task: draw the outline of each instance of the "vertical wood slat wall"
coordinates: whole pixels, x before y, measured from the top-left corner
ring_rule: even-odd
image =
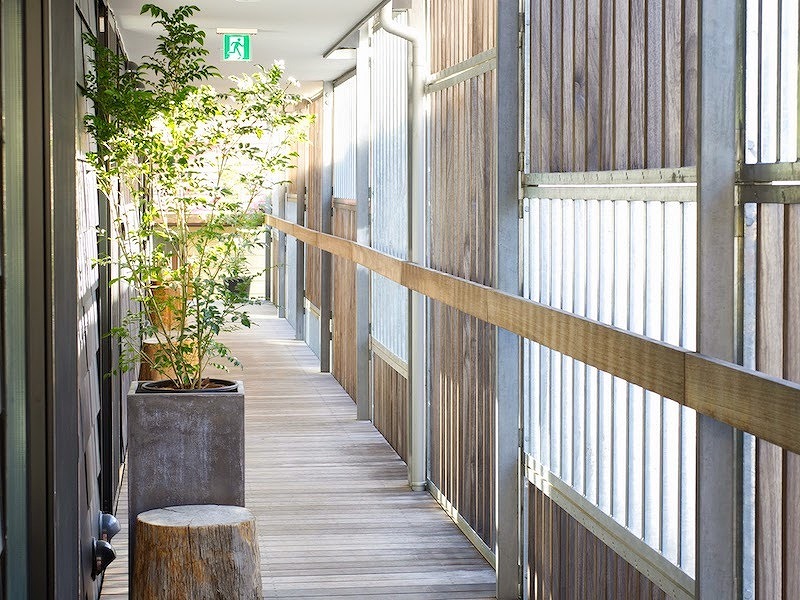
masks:
[[[460,515],[490,548],[494,548],[494,438],[495,328],[436,302],[430,302],[430,478]],[[496,98],[494,72],[490,71],[432,94],[430,98],[429,141],[429,185],[430,231],[429,262],[431,267],[488,285],[494,285],[495,229],[494,130]],[[434,0],[429,3],[432,47],[432,72],[452,66],[494,46],[495,28],[495,2],[476,0],[467,3],[448,0]]]
[[[332,298],[333,322],[332,330],[333,349],[332,374],[355,402],[357,379],[356,332],[356,291],[355,287],[356,269],[354,262],[332,256],[333,283]],[[335,199],[332,223],[332,234],[355,242],[356,239],[356,201]]]
[[[407,449],[408,443],[407,427],[408,415],[408,383],[406,378],[398,372],[378,354],[373,353],[372,357],[373,415],[373,423],[398,454],[405,461],[408,457]]]
[[[533,485],[528,485],[528,498],[529,513],[527,541],[531,558],[528,564],[528,597],[532,600],[569,599],[590,598],[594,600],[631,599],[666,600],[670,597],[562,509],[558,504]]]
[[[687,166],[696,164],[697,0],[535,0],[530,3],[531,66],[530,107],[530,170],[542,173]]]
[[[306,202],[306,227],[320,231],[322,222],[321,202],[322,198],[321,184],[323,159],[322,155],[323,145],[322,141],[323,123],[322,96],[310,103],[309,112],[317,116],[309,129],[307,176],[306,183],[307,187]],[[321,253],[319,249],[307,246],[305,253],[305,273],[306,297],[311,304],[319,308],[321,303]],[[301,222],[301,215],[297,218]]]
[[[430,41],[430,73],[435,73],[458,64],[495,46],[496,8],[495,3],[484,0],[432,0],[429,5]]]

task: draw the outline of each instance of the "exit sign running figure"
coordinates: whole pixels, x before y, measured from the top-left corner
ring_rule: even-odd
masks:
[[[224,34],[223,41],[223,59],[226,61],[251,61],[251,52],[250,35],[246,34]]]

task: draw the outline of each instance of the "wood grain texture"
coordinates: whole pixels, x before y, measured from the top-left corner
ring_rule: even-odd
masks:
[[[331,375],[319,373],[319,361],[302,341],[296,341],[289,323],[276,317],[275,307],[263,306],[253,308],[254,328],[224,336],[224,340],[246,366],[239,375],[246,385],[246,506],[256,517],[265,598],[346,598],[364,600],[387,598],[439,600],[493,598],[495,586],[494,571],[428,494],[408,491],[406,466],[370,422],[356,420],[356,406]],[[125,560],[121,557],[111,565],[102,597],[109,600],[127,598]],[[122,532],[113,541],[120,554],[124,550]]]
[[[468,524],[490,547],[494,546],[493,449],[494,345],[494,328],[480,319],[466,314],[452,303],[433,302],[430,311],[430,335],[431,411],[433,415],[431,433],[432,481]],[[441,132],[431,140],[430,263],[437,269],[489,286],[494,280],[494,167],[494,72],[489,72],[435,93],[431,118],[433,130]],[[430,278],[434,272],[407,265],[406,276]]]
[[[495,17],[496,9],[495,2],[488,0],[432,0],[429,4],[430,42],[430,54],[431,72],[435,73],[458,64],[495,46]]]
[[[697,66],[697,0],[543,0],[531,3],[530,119],[531,167],[533,172],[578,172],[587,170],[636,169],[647,164],[654,167],[690,166],[696,164]]]
[[[249,511],[241,507],[210,505],[190,505],[153,510],[139,514],[137,521],[136,550],[132,597],[137,600],[159,600],[165,598],[176,600],[259,600],[263,599],[255,518]]]
[[[796,434],[800,427],[796,406],[800,401],[800,385],[751,371],[569,313],[442,272],[403,261],[358,244],[306,229],[268,215],[268,222],[302,241],[356,262],[404,286],[486,323],[500,327],[680,403],[717,418],[737,428],[800,453],[800,440]],[[784,414],[779,424],[770,418],[753,417],[753,406],[761,407],[759,414]]]
[[[373,421],[375,426],[403,460],[407,460],[408,432],[408,381],[377,354],[373,352],[372,356],[373,406]]]
[[[332,373],[336,379],[355,401],[357,380],[356,329],[356,282],[355,263],[333,256],[332,261],[332,305],[333,315],[332,332],[333,350]],[[332,220],[332,234],[352,241],[356,239],[356,210],[355,200],[345,200],[335,199],[334,204],[334,212]]]
[[[612,600],[651,599],[668,600],[669,596],[608,547],[534,485],[528,485],[529,526],[527,538],[529,583],[527,596],[533,600],[567,599],[576,600]]]
[[[784,284],[784,207],[779,205],[761,205],[758,209],[758,257],[756,335],[756,365],[758,369],[777,377],[783,376]],[[758,598],[782,598],[783,566],[783,452],[780,447],[761,439],[756,441],[756,589]],[[773,414],[773,418],[783,419],[783,415]]]

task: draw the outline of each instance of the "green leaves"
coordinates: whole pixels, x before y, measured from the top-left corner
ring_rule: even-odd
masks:
[[[98,146],[87,158],[97,172],[99,186],[109,200],[112,218],[108,234],[113,249],[97,261],[112,269],[112,280],[130,291],[141,307],[129,313],[111,333],[122,341],[122,356],[118,368],[126,371],[144,361],[158,371],[170,373],[176,387],[200,388],[204,371],[211,365],[226,369],[241,364],[218,338],[221,333],[253,325],[244,309],[250,301],[239,289],[227,286],[226,279],[259,275],[247,271],[247,256],[263,242],[264,216],[271,187],[283,184],[297,154],[295,145],[306,138],[305,130],[312,117],[292,109],[302,100],[283,83],[284,68],[280,62],[234,79],[231,90],[222,94],[204,83],[219,75],[206,61],[205,33],[189,20],[198,12],[197,6],[181,6],[170,12],[148,3],[141,8],[161,30],[154,52],[137,68],[129,69],[125,60],[88,35],[83,40],[94,49],[93,72],[87,76],[84,95],[95,105],[95,114],[86,117],[85,127]],[[143,352],[142,338],[151,338],[153,351]]]

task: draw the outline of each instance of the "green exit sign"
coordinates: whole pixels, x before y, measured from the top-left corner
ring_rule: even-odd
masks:
[[[223,59],[226,61],[251,61],[251,42],[249,34],[224,34],[223,43]]]

